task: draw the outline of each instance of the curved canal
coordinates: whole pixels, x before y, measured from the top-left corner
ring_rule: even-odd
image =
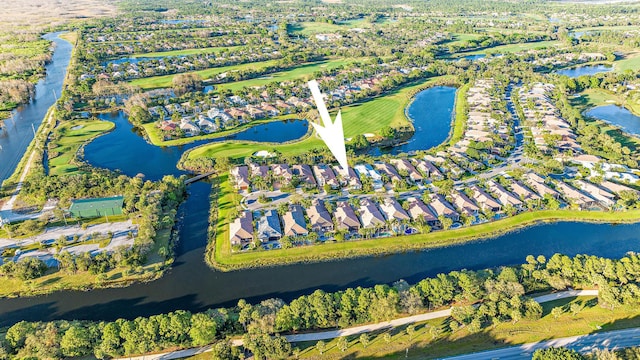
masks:
[[[0,129],[0,184],[13,173],[17,165],[21,159],[33,137],[33,130],[38,128],[49,108],[54,104],[56,96],[60,96],[64,79],[71,55],[72,45],[68,42],[58,37],[62,32],[46,34],[43,39],[51,41],[55,44],[55,50],[52,57],[52,61],[45,66],[46,72],[46,77],[37,82],[34,100],[29,103],[21,106],[13,111],[13,120],[9,119],[4,121],[4,129]]]
[[[255,302],[268,298],[277,297],[287,300],[320,289],[331,291],[357,286],[369,286],[380,283],[389,283],[402,278],[412,283],[428,276],[459,269],[477,269],[524,262],[528,254],[550,256],[557,252],[569,255],[584,253],[608,257],[620,257],[629,251],[640,251],[638,236],[640,224],[626,225],[602,225],[567,222],[535,226],[489,240],[481,240],[453,246],[385,256],[363,258],[321,263],[244,270],[224,273],[209,269],[203,259],[207,238],[206,233],[209,207],[208,198],[211,189],[209,184],[201,182],[189,185],[189,198],[180,208],[180,238],[176,250],[176,262],[163,278],[149,283],[137,284],[124,288],[94,290],[89,292],[63,291],[39,297],[0,300],[0,327],[22,320],[39,321],[58,319],[112,320],[120,317],[131,318],[182,309],[198,311],[213,307],[234,305],[240,297]],[[179,147],[159,148],[146,143],[120,113],[103,117],[116,123],[116,130],[95,140],[85,148],[86,159],[94,165],[120,170],[127,175],[143,174],[150,179],[156,179],[166,174],[180,174],[175,165],[183,151],[200,143]],[[408,110],[417,130],[413,140],[402,151],[426,149],[441,143],[448,135],[456,89],[437,86],[419,93]],[[290,133],[290,124],[282,124],[287,128],[275,128],[276,123],[269,123],[265,130],[257,127],[236,134],[236,138],[261,141],[267,138],[267,131],[269,141],[295,139],[303,134]],[[439,126],[446,130],[437,134],[432,129]],[[297,123],[306,130],[307,124]]]

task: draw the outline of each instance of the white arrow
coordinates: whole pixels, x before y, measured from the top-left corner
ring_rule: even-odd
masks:
[[[324,102],[323,98],[316,80],[310,80],[308,84],[319,112],[319,114],[324,126],[312,122],[311,124],[328,147],[339,163],[344,172],[348,174],[348,167],[342,122],[341,116],[341,112],[339,111],[334,122],[332,121]]]

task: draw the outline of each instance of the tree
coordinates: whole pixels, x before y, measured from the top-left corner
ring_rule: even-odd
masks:
[[[370,343],[370,338],[368,334],[366,333],[362,333],[359,338],[359,342],[361,343],[364,348],[368,348],[367,347]]]
[[[337,348],[344,352],[348,349],[348,341],[346,337],[340,337],[337,342]]]
[[[326,343],[323,341],[321,340],[317,342],[315,346],[317,351],[322,355],[323,353],[326,349]]]
[[[232,350],[231,344],[227,341],[220,341],[215,343],[211,350],[211,360],[234,360],[238,358]]]
[[[196,73],[189,73],[187,74],[178,74],[173,77],[172,83],[174,91],[176,95],[180,96],[188,92],[198,91],[203,88],[203,81],[200,75]]]
[[[389,126],[384,126],[380,131],[380,135],[385,138],[388,139],[390,139],[394,137],[396,132],[394,131],[396,130]]]
[[[60,347],[62,354],[66,357],[74,357],[88,355],[92,349],[91,338],[86,328],[76,325],[72,325],[64,334],[60,342]]]
[[[552,314],[553,318],[557,320],[563,313],[564,312],[562,308],[563,307],[554,307],[551,311],[551,316]]]
[[[582,309],[582,307],[579,303],[573,302],[570,306],[570,310],[574,317],[577,316]]]
[[[442,225],[442,227],[444,230],[448,230],[453,224],[453,220],[447,217],[441,216],[437,217]]]
[[[196,346],[200,346],[212,343],[215,339],[216,335],[216,324],[215,320],[208,315],[204,313],[197,313],[192,315],[191,320],[191,327],[189,331],[189,335],[191,339],[192,345]]]
[[[129,120],[134,126],[139,127],[146,123],[151,122],[152,118],[149,112],[145,109],[139,105],[135,105],[129,109]]]
[[[383,337],[384,340],[387,344],[391,343],[392,339],[392,336],[390,332],[386,332]]]
[[[414,325],[410,325],[408,326],[407,326],[406,330],[405,330],[408,336],[411,341],[416,332],[416,329]]]
[[[586,358],[580,354],[576,351],[565,348],[555,348],[551,348],[543,349],[536,350],[533,355],[532,360],[583,360]]]

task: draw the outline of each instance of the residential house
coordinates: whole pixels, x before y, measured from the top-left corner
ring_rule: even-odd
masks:
[[[470,186],[470,188],[473,193],[473,198],[480,207],[485,211],[489,210],[493,212],[497,212],[501,210],[501,205],[498,201],[477,185]]]
[[[218,125],[217,127],[216,123],[201,115],[198,117],[198,121],[197,125],[203,132],[208,133],[214,132],[218,130]]]
[[[603,188],[609,191],[619,195],[621,192],[626,191],[637,193],[638,193],[638,191],[629,187],[616,183],[605,180],[598,185]]]
[[[490,180],[487,184],[489,189],[494,194],[499,202],[504,206],[510,205],[517,208],[521,208],[523,204],[521,200],[516,196],[507,190],[501,185],[494,180]]]
[[[453,191],[451,196],[454,204],[461,212],[463,214],[467,216],[475,216],[478,214],[479,208],[466,194],[460,191]]]
[[[572,203],[577,205],[583,209],[589,208],[598,204],[597,200],[590,196],[559,180],[556,184],[556,188],[559,192],[563,194],[563,197]]]
[[[355,170],[351,167],[348,168],[348,171],[344,171],[340,166],[334,164],[333,169],[336,175],[338,175],[338,179],[342,186],[347,186],[349,189],[358,190],[362,189],[362,185],[358,175],[356,174]]]
[[[342,230],[346,230],[352,233],[356,232],[360,229],[361,225],[359,220],[354,211],[348,202],[339,202],[337,207],[334,213],[334,217],[336,221],[338,229]]]
[[[615,204],[616,195],[613,193],[599,186],[589,182],[582,180],[576,180],[575,184],[583,191],[600,202],[600,203],[606,207],[609,207]]]
[[[331,216],[321,201],[316,201],[311,207],[306,210],[307,215],[313,231],[318,232],[332,232],[334,229],[334,224],[332,220]]]
[[[230,225],[230,241],[232,245],[240,246],[244,245],[253,241],[253,219],[251,211],[243,211],[238,218],[235,219]]]
[[[415,159],[416,166],[415,167],[424,174],[424,176],[437,181],[445,179],[442,173],[432,162],[424,160],[419,159]]]
[[[432,209],[419,199],[410,197],[406,200],[409,202],[408,212],[410,216],[414,221],[418,222],[422,222],[430,226],[434,227],[440,225],[439,219]]]
[[[540,200],[541,198],[540,196],[527,187],[521,182],[516,180],[511,182],[511,186],[512,192],[516,195],[523,201],[536,200]]]
[[[397,200],[393,198],[389,197],[385,197],[383,201],[379,205],[381,211],[385,217],[388,222],[394,220],[400,222],[410,220],[409,214],[405,211]]]
[[[380,173],[381,174],[386,174],[388,178],[391,183],[398,181],[402,181],[402,179],[394,167],[389,164],[385,163],[375,163],[374,166]]]
[[[431,201],[428,206],[433,209],[434,212],[438,217],[441,216],[449,218],[455,222],[459,220],[459,214],[455,209],[442,195],[438,194],[429,194]]]
[[[378,208],[373,201],[365,198],[360,201],[360,219],[364,228],[377,228],[384,227],[385,223],[385,219]]]
[[[278,214],[275,210],[267,210],[264,215],[259,218],[257,225],[258,238],[261,242],[265,242],[279,240],[282,236],[282,231]]]
[[[251,177],[261,177],[267,180],[269,175],[269,167],[265,165],[259,165],[254,163],[250,163],[249,166],[251,173]]]
[[[324,187],[325,185],[329,185],[331,189],[339,189],[340,185],[333,171],[328,165],[324,164],[313,165],[313,171],[317,181],[319,187]]]
[[[275,181],[278,188],[284,185],[290,184],[293,178],[293,173],[291,169],[288,164],[275,164],[271,166],[271,170]]]
[[[249,175],[247,166],[238,166],[231,169],[231,174],[234,180],[235,185],[237,189],[242,190],[248,190],[250,186]]]
[[[381,176],[371,165],[367,164],[359,164],[354,167],[357,174],[362,177],[367,177],[371,179],[374,190],[381,190],[384,185],[381,180]]]
[[[545,182],[544,178],[535,173],[531,172],[524,175],[526,183],[542,197],[549,195],[557,199],[560,197],[560,194],[555,190],[548,186]]]
[[[196,125],[190,122],[184,121],[184,118],[183,121],[180,123],[179,128],[183,131],[184,131],[185,135],[190,136],[195,136],[199,134],[200,134],[200,128]]]
[[[302,207],[299,205],[293,205],[290,211],[287,212],[283,217],[284,231],[284,235],[294,237],[302,236],[306,236],[308,233]]]
[[[315,187],[317,183],[314,177],[311,169],[308,165],[304,164],[297,164],[292,166],[292,171],[293,175],[297,176],[299,180],[303,183],[308,187]]]
[[[423,181],[423,177],[409,160],[405,159],[392,159],[390,161],[393,166],[395,166],[399,173],[406,172],[410,180],[415,183],[421,182]]]

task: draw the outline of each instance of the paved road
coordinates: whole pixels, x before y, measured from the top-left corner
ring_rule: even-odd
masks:
[[[597,349],[613,349],[640,346],[640,328],[630,329],[606,332],[594,334],[562,338],[555,339],[551,340],[525,344],[518,346],[482,352],[447,358],[449,360],[489,360],[498,359],[502,360],[521,359],[531,359],[532,353],[539,349],[551,347],[566,347],[577,351],[581,353],[587,353]]]
[[[343,329],[302,334],[284,335],[289,342],[314,341],[325,340],[340,337],[382,330],[414,323],[450,316],[451,309],[446,309],[392,320],[378,323],[365,325]],[[163,353],[124,358],[120,359],[137,360],[160,360],[177,359],[211,351],[210,345],[203,347]],[[571,290],[535,297],[534,300],[540,303],[579,296],[598,296],[598,290]],[[243,345],[242,339],[235,339],[231,342],[233,346],[239,346]],[[469,359],[476,359],[473,356]]]

